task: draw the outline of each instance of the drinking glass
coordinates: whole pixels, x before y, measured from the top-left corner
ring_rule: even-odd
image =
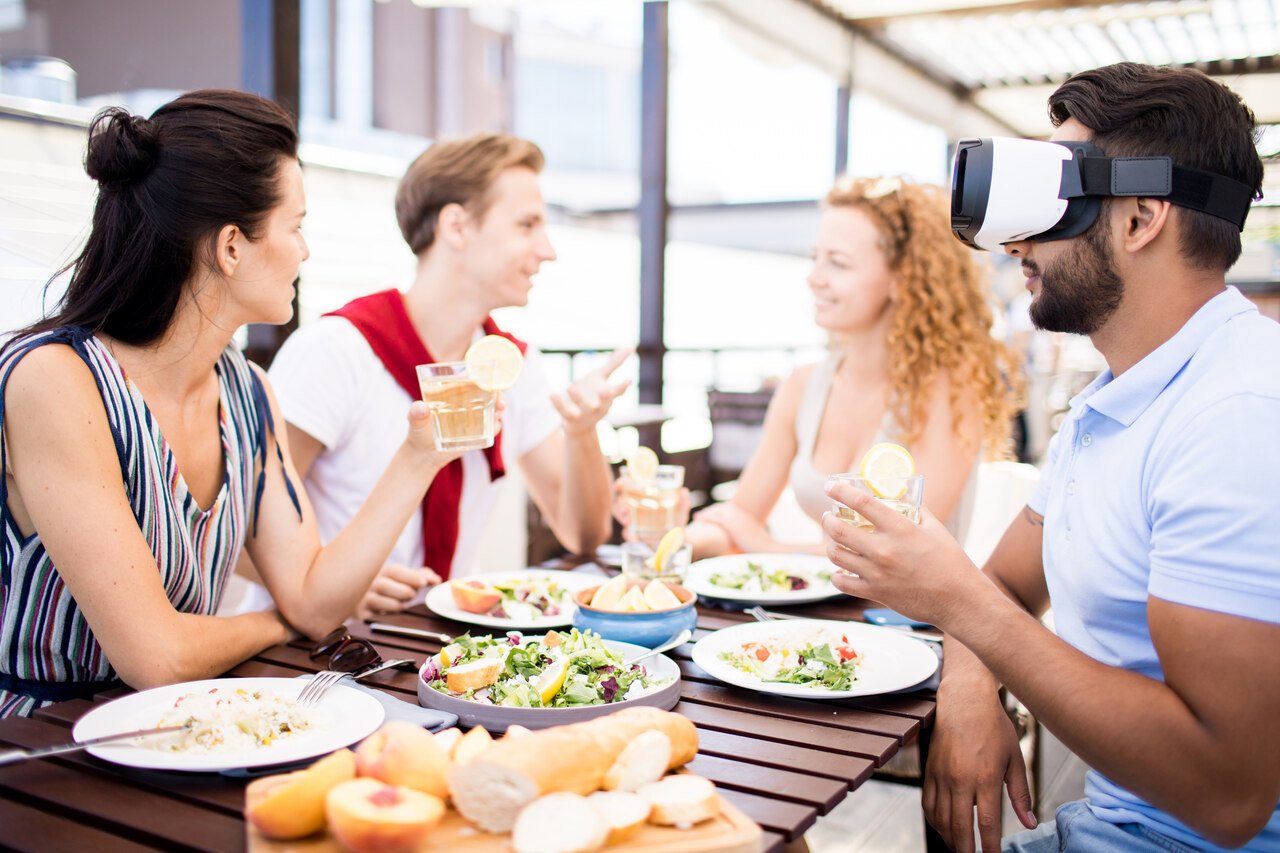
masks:
[[[924,475],[914,474],[906,477],[882,478],[876,480],[879,493],[874,489],[866,478],[851,474],[835,474],[828,481],[840,481],[852,484],[856,488],[875,497],[882,503],[896,510],[914,523],[919,523],[924,484]],[[867,530],[874,529],[874,525],[859,513],[837,501],[833,502],[832,509],[841,519]]]
[[[621,547],[622,572],[629,577],[646,581],[656,579],[670,583],[681,584],[691,563],[692,544],[686,543],[667,556],[660,571],[654,564],[654,548],[642,541],[625,542]]]
[[[497,391],[485,391],[468,378],[465,362],[443,362],[416,366],[423,399],[431,411],[435,442],[437,450],[467,450],[488,448],[494,444]]]
[[[629,530],[632,538],[654,549],[665,533],[681,523],[677,515],[680,491],[683,486],[684,467],[679,465],[658,465],[653,480],[642,484],[633,480],[628,482],[625,488],[625,497],[629,512]]]

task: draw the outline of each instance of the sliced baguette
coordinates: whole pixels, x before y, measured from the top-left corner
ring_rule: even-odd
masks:
[[[457,744],[464,736],[462,730],[455,726],[435,733],[435,740],[448,755],[452,756]]]
[[[640,788],[637,793],[651,804],[649,822],[659,825],[684,827],[693,825],[716,816],[719,812],[719,804],[713,783],[703,777],[687,774],[676,774]]]
[[[446,674],[446,685],[449,691],[456,693],[463,693],[470,690],[477,690],[495,683],[503,667],[502,658],[485,658],[450,668]]]
[[[648,820],[651,809],[649,802],[637,794],[623,791],[602,791],[591,794],[588,798],[589,803],[597,809],[608,830],[606,847],[621,844],[633,837]]]
[[[487,832],[510,832],[519,810],[541,795],[558,791],[588,794],[600,789],[607,773],[627,745],[643,732],[656,729],[665,733],[672,744],[667,770],[692,760],[697,751],[697,733],[693,723],[681,715],[649,707],[625,709],[591,721],[537,731],[515,738],[502,738],[466,764],[455,763],[449,772],[448,783],[454,804],[465,818]]]
[[[589,853],[603,847],[610,831],[599,811],[581,795],[565,792],[558,792],[536,799],[521,810],[516,820],[512,833],[512,847],[516,853]]]
[[[654,729],[642,732],[625,746],[605,775],[602,787],[607,791],[622,791],[633,792],[642,786],[659,780],[667,770],[671,756],[672,746],[670,738],[662,731]]]

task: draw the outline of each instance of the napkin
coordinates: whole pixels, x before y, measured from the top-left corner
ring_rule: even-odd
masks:
[[[425,708],[417,704],[402,700],[386,692],[369,687],[345,677],[339,684],[371,695],[384,707],[386,721],[399,720],[410,722],[436,732],[456,725],[459,720],[456,714]],[[294,680],[310,679],[312,675],[303,675]]]

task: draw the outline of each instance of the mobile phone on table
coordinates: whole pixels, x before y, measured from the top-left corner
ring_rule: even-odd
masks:
[[[872,608],[864,611],[863,616],[866,621],[873,624],[887,626],[906,626],[914,628],[934,628],[930,623],[912,619],[888,608]]]

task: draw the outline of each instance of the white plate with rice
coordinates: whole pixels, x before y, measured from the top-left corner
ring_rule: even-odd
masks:
[[[385,710],[374,696],[340,684],[331,688],[316,708],[301,709],[295,701],[305,681],[286,678],[226,678],[182,683],[136,693],[91,709],[73,727],[73,739],[80,741],[121,732],[194,722],[188,731],[142,738],[126,743],[89,747],[88,753],[115,764],[158,770],[197,772],[214,772],[292,763],[323,755],[361,740],[375,730],[383,721]]]

